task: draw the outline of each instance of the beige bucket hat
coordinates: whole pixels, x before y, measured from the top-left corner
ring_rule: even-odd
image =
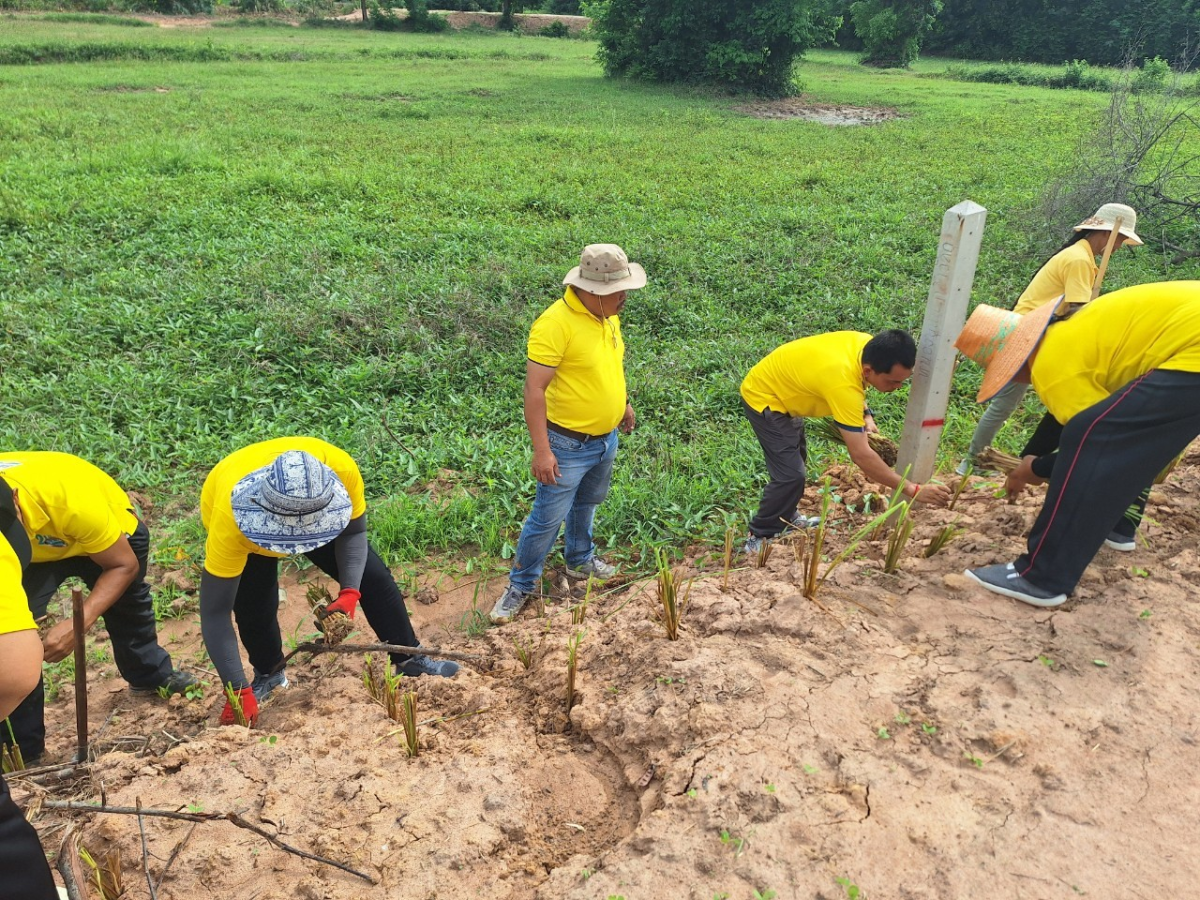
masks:
[[[614,244],[594,244],[584,248],[581,254],[580,265],[572,269],[563,280],[563,284],[573,286],[598,295],[608,295],[622,291],[643,288],[646,283],[645,271],[640,265],[630,262],[622,248]]]
[[[1118,217],[1123,220],[1119,231],[1127,240],[1127,244],[1138,246],[1143,244],[1142,239],[1135,233],[1137,214],[1133,208],[1125,204],[1113,203],[1105,203],[1095,213],[1074,227],[1074,231],[1093,230],[1104,230],[1111,231]]]
[[[955,342],[955,347],[986,370],[978,395],[977,402],[987,402],[1010,383],[1038,345],[1063,298],[1047,303],[1025,315],[982,304],[973,311]]]

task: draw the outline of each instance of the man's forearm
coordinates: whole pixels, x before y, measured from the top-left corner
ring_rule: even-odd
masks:
[[[547,411],[545,391],[532,388],[527,385],[524,394],[524,416],[534,450],[550,451],[547,426]]]

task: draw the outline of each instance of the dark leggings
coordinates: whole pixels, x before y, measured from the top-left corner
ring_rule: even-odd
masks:
[[[278,621],[279,592],[278,585],[278,559],[251,553],[241,576],[234,605],[234,616],[241,642],[257,675],[272,673],[283,660],[282,639]],[[403,595],[390,571],[375,551],[370,546],[361,585],[360,607],[368,622],[382,642],[406,646],[418,646],[418,641],[409,619]],[[332,579],[338,581],[338,567],[332,542],[305,555],[315,565]],[[392,661],[398,665],[408,659],[408,655],[392,654]]]
[[[13,801],[5,781],[0,776],[0,900],[57,900],[58,896],[54,881],[36,832]]]

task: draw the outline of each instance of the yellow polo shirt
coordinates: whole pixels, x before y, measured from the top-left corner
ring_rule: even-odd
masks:
[[[1200,372],[1200,280],[1144,284],[1119,290],[1094,300],[1068,319],[1048,328],[1031,369],[1032,383],[1043,403],[1059,422],[1065,425],[1074,415],[1104,399],[1130,381],[1154,369]]]
[[[546,391],[547,415],[550,421],[569,429],[597,436],[608,434],[620,423],[625,414],[627,395],[623,363],[625,347],[621,334],[619,317],[614,315],[601,322],[584,307],[572,288],[568,285],[563,297],[543,312],[533,324],[528,341],[528,360],[555,369],[555,374]]]
[[[28,606],[27,599],[22,583],[22,572],[19,559],[7,540],[0,538],[0,634],[5,634],[32,629],[36,626]]]
[[[767,408],[796,417],[815,417],[832,416],[837,424],[851,430],[861,430],[864,426],[865,387],[862,370],[862,351],[872,336],[866,333],[843,331],[802,338],[780,346],[755,365],[741,382],[741,395],[751,409],[761,413]]]
[[[99,553],[112,547],[122,535],[130,535],[137,529],[138,520],[128,496],[112,478],[94,465],[76,456],[55,452],[35,451],[0,453],[0,473],[17,493],[24,525],[32,546],[32,563],[40,563]]]
[[[200,506],[202,522],[207,532],[204,569],[213,575],[226,578],[240,577],[250,554],[281,558],[287,555],[262,548],[250,541],[239,529],[233,514],[231,501],[233,488],[245,476],[272,463],[282,453],[293,450],[306,452],[330,468],[338,477],[347,491],[352,503],[351,519],[364,515],[366,511],[364,483],[356,463],[346,452],[320,439],[308,437],[284,437],[250,445],[227,456],[212,469],[203,485]]]
[[[1023,315],[1065,295],[1067,303],[1083,304],[1090,301],[1093,283],[1098,269],[1090,244],[1084,238],[1056,254],[1039,270],[1017,301],[1014,312]]]

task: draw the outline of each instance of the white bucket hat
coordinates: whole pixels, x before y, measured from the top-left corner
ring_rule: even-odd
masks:
[[[1133,208],[1125,204],[1113,203],[1105,203],[1095,213],[1074,227],[1074,231],[1095,230],[1103,230],[1112,231],[1117,217],[1122,218],[1122,223],[1118,233],[1125,237],[1128,245],[1139,246],[1143,244],[1142,239],[1135,233],[1137,214]]]
[[[232,511],[239,530],[253,543],[269,551],[286,554],[304,554],[330,543],[346,528],[351,518],[352,502],[344,486],[333,470],[308,453],[301,451],[288,451],[281,454],[271,463],[246,475],[234,487],[231,496]]]
[[[580,288],[591,293],[604,296],[622,291],[643,288],[646,283],[645,271],[640,265],[630,262],[622,248],[614,244],[596,244],[585,247],[581,253],[580,264],[571,270],[563,280],[563,284]]]

